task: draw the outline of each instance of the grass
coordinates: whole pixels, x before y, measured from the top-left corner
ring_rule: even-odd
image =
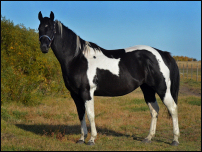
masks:
[[[179,137],[180,145],[176,147],[169,146],[173,139],[172,120],[167,118],[167,111],[164,105],[157,96],[157,100],[160,108],[158,119],[156,135],[153,139],[151,144],[144,144],[140,142],[147,136],[149,131],[151,118],[149,109],[145,103],[140,89],[138,89],[133,92],[125,96],[112,98],[108,97],[95,97],[95,113],[96,117],[95,121],[98,134],[95,145],[91,147],[86,145],[79,145],[75,144],[80,137],[80,124],[75,105],[72,99],[70,98],[46,96],[40,102],[41,104],[34,106],[26,106],[20,103],[9,103],[1,105],[1,150],[28,151],[62,151],[66,150],[70,151],[75,150],[89,151],[94,150],[104,150],[109,151],[124,150],[150,150],[155,151],[160,150],[173,151],[177,150],[184,151],[201,151],[201,96],[190,95],[187,93],[180,93],[178,102],[179,118],[179,124],[181,136]],[[200,89],[200,84],[190,81],[182,81],[180,85],[190,89],[195,88]],[[87,142],[90,137],[90,126],[87,120],[88,133]]]

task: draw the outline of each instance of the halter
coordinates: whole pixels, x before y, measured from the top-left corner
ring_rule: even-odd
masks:
[[[53,35],[52,40],[48,35],[44,35],[40,36],[39,40],[39,42],[42,37],[47,37],[49,39],[50,43],[48,47],[50,47],[51,44],[54,38],[54,34],[56,33],[55,26],[55,21],[54,24]]]

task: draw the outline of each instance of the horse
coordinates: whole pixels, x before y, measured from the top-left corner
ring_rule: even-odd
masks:
[[[87,114],[91,129],[91,135],[90,140],[85,144],[90,145],[94,145],[97,134],[95,123],[94,102],[94,96],[106,96],[111,97],[118,96],[122,96],[131,92],[140,87],[143,93],[146,103],[150,109],[151,117],[151,123],[149,133],[147,137],[142,142],[147,143],[151,143],[151,139],[155,136],[157,119],[158,117],[159,107],[156,100],[155,95],[157,93],[164,104],[167,108],[172,118],[173,126],[173,131],[174,137],[171,145],[176,146],[179,144],[178,138],[180,134],[178,122],[178,108],[177,104],[179,88],[179,82],[180,80],[178,67],[175,61],[168,51],[162,51],[152,47],[144,45],[139,45],[123,49],[111,50],[107,50],[92,42],[85,41],[70,29],[57,20],[54,20],[54,14],[51,10],[50,17],[43,17],[41,11],[38,13],[38,18],[40,22],[38,30],[39,30],[39,34],[40,48],[43,53],[48,53],[50,46],[53,51],[61,66],[62,74],[66,88],[69,90],[71,96],[75,103],[81,125],[81,136],[77,143],[80,144],[84,144],[87,137],[87,130],[85,118],[85,114]]]

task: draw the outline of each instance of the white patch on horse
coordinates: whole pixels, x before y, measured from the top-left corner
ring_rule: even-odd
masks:
[[[81,122],[81,136],[80,140],[83,140],[84,141],[87,136],[88,131],[87,130],[85,118],[85,114],[84,113],[83,120]]]
[[[100,50],[95,50],[89,46],[87,44],[86,49],[88,50],[87,53],[83,53],[86,58],[88,62],[88,66],[87,75],[89,82],[91,88],[97,87],[96,86],[93,82],[93,80],[96,74],[96,69],[100,69],[107,70],[113,74],[114,75],[119,76],[119,67],[120,57],[119,59],[109,58],[103,54]]]
[[[167,107],[171,115],[172,115],[173,125],[174,141],[177,141],[179,144],[178,138],[180,135],[179,129],[178,116],[178,108],[173,99],[169,91],[166,92],[163,102],[164,102],[164,103]]]
[[[95,124],[95,120],[94,105],[94,96],[93,98],[94,94],[95,88],[92,88],[90,91],[91,100],[87,100],[85,103],[85,106],[88,118],[90,123],[91,129],[91,137],[89,141],[90,142],[94,143],[94,141],[97,135],[97,132]]]
[[[157,101],[153,102],[149,102],[148,104],[150,111],[152,119],[151,122],[149,135],[146,137],[148,140],[151,140],[152,137],[154,137],[156,130],[157,119],[159,110],[159,107]]]

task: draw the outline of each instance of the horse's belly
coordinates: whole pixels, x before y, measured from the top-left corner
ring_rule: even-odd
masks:
[[[94,83],[96,84],[96,89],[94,93],[95,96],[121,96],[129,93],[136,89],[139,85],[138,81],[136,81],[131,75],[123,74],[125,75],[120,74],[119,76],[115,75],[114,75],[110,72],[105,70],[101,70],[96,76],[94,79]]]
[[[107,97],[121,96],[125,95],[133,91],[134,90],[136,89],[121,89],[119,88],[118,90],[114,90],[114,88],[110,88],[104,89],[97,88],[94,93],[95,96],[109,96]]]

